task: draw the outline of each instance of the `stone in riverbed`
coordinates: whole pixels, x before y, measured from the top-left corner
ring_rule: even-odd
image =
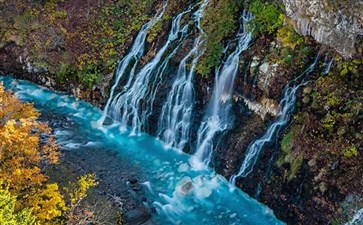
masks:
[[[130,184],[133,185],[137,183],[137,179],[133,178],[132,178],[130,179],[129,180]]]
[[[184,177],[179,183],[176,188],[175,190],[177,194],[182,195],[180,196],[185,196],[189,194],[193,189],[193,184],[191,178],[187,177]]]
[[[102,126],[103,125],[107,125],[105,126],[112,125],[113,124],[113,120],[109,117],[107,116],[103,122]]]
[[[123,219],[125,223],[125,224],[132,225],[139,225],[144,223],[150,219],[151,215],[150,210],[143,206],[141,206],[137,208],[129,211],[124,214]]]

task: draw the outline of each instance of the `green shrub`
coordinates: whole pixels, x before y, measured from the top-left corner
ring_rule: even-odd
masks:
[[[293,49],[290,48],[290,47],[286,47],[282,49],[281,54],[282,61],[286,64],[291,64],[294,60],[294,54]]]
[[[323,119],[322,123],[323,121],[323,127],[329,131],[332,131],[336,122],[335,117],[333,115],[329,114]]]
[[[83,70],[79,71],[77,75],[83,86],[87,87],[86,88],[90,89],[94,86],[93,85],[99,84],[102,79],[100,75],[100,72],[96,66],[91,64],[87,64]]]
[[[296,131],[295,133],[295,129],[291,129],[282,139],[281,142],[281,154],[279,158],[276,163],[277,167],[281,167],[283,163],[292,161],[291,160],[291,158],[292,142],[294,138]]]
[[[201,27],[205,32],[207,36],[207,40],[205,44],[206,51],[200,60],[197,68],[197,72],[202,75],[206,76],[210,73],[212,69],[218,66],[221,62],[223,47],[222,41],[227,37],[228,37],[236,31],[238,23],[239,11],[239,6],[237,2],[233,0],[212,0],[206,9],[204,16],[201,22]]]
[[[300,155],[298,156],[293,160],[291,164],[290,171],[288,178],[289,182],[290,181],[294,178],[301,167],[301,166],[303,162],[303,157]]]
[[[0,182],[0,224],[7,225],[36,225],[40,224],[36,221],[36,217],[32,215],[32,209],[26,208],[21,209],[16,212],[15,207],[17,202],[16,201],[17,197],[12,195],[11,194],[7,188],[2,188],[3,184],[4,183]]]
[[[277,39],[281,42],[284,47],[290,47],[291,49],[295,49],[296,46],[301,44],[304,41],[302,37],[297,34],[294,29],[291,25],[285,25],[278,29],[277,34]]]
[[[249,11],[254,14],[254,18],[249,22],[249,26],[252,30],[255,35],[263,33],[266,33],[271,34],[279,28],[282,27],[284,19],[284,15],[280,10],[276,4],[271,3],[263,2],[260,0],[253,0],[250,5],[249,7]]]
[[[351,158],[355,156],[358,156],[358,152],[356,147],[353,145],[345,149],[343,155],[345,156],[343,157],[350,158]]]
[[[73,70],[74,70],[70,64],[65,62],[61,62],[56,73],[56,77],[59,82],[62,83],[66,82],[67,81],[71,78],[73,78]]]

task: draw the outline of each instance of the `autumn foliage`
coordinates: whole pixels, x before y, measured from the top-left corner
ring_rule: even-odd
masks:
[[[47,166],[51,164],[57,164],[59,160],[59,152],[51,133],[51,130],[46,123],[40,122],[37,120],[40,114],[30,103],[23,103],[19,100],[9,91],[5,91],[3,86],[0,83],[0,224],[58,224],[62,221],[69,221],[75,219],[70,217],[82,217],[76,210],[82,200],[87,196],[87,192],[89,188],[97,184],[93,175],[83,175],[76,183],[69,183],[69,188],[64,188],[62,193],[57,183],[48,183],[49,177],[45,175],[44,171]]]

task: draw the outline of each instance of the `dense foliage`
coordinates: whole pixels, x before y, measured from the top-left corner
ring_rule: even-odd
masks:
[[[0,200],[0,224],[49,224],[60,223],[60,221],[76,221],[72,224],[80,224],[79,221],[89,221],[85,218],[91,218],[92,212],[86,209],[80,208],[80,204],[87,195],[87,190],[97,184],[94,175],[82,175],[78,181],[69,183],[68,187],[61,191],[57,183],[50,183],[49,178],[44,172],[47,166],[58,163],[59,159],[59,154],[54,139],[52,138],[51,131],[47,124],[37,121],[39,114],[35,109],[32,104],[20,102],[12,93],[7,91],[0,85]]]
[[[98,1],[94,0],[88,1],[86,7],[84,2],[79,0],[75,1],[58,0],[38,1],[27,2],[27,1],[16,0],[9,2],[0,2],[0,6],[5,9],[2,13],[0,31],[0,48],[12,42],[18,46],[29,51],[24,57],[32,70],[54,74],[60,83],[65,84],[66,82],[79,83],[86,89],[90,89],[95,84],[100,82],[105,74],[112,73],[119,58],[125,51],[131,40],[133,34],[139,30],[143,23],[149,19],[149,13],[152,8],[152,1],[148,0],[124,1]]]
[[[277,29],[282,26],[285,17],[283,13],[278,7],[276,4],[272,3],[264,2],[260,0],[254,0],[250,3],[249,8],[249,10],[254,16],[252,20],[250,22],[250,28],[253,32],[256,35],[266,33],[270,34],[274,32]]]
[[[239,9],[238,1],[228,0],[211,0],[206,10],[203,18],[201,22],[202,28],[206,34],[207,40],[205,44],[206,50],[199,63],[197,69],[198,73],[204,75],[204,76],[209,75],[212,70],[220,64],[223,52],[223,40],[228,37],[235,32],[237,27],[238,27]]]

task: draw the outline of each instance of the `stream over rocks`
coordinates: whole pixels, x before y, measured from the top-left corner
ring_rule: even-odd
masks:
[[[209,168],[202,171],[194,170],[188,162],[189,155],[165,147],[159,140],[146,134],[142,134],[135,136],[130,136],[131,129],[126,132],[119,132],[123,128],[121,124],[114,124],[107,126],[99,126],[97,122],[102,116],[102,112],[89,104],[64,94],[57,93],[25,81],[17,80],[7,77],[0,77],[6,88],[12,90],[22,101],[34,102],[35,107],[42,112],[56,114],[64,117],[65,123],[74,123],[78,125],[70,130],[59,128],[55,130],[55,136],[60,147],[75,151],[92,146],[93,149],[112,149],[131,164],[140,169],[134,178],[140,181],[145,188],[147,201],[144,206],[150,209],[155,208],[156,212],[152,214],[152,221],[157,224],[195,224],[196,220],[200,224],[252,224],[260,225],[275,224],[285,224],[276,218],[271,210],[229,183],[222,177]]]

